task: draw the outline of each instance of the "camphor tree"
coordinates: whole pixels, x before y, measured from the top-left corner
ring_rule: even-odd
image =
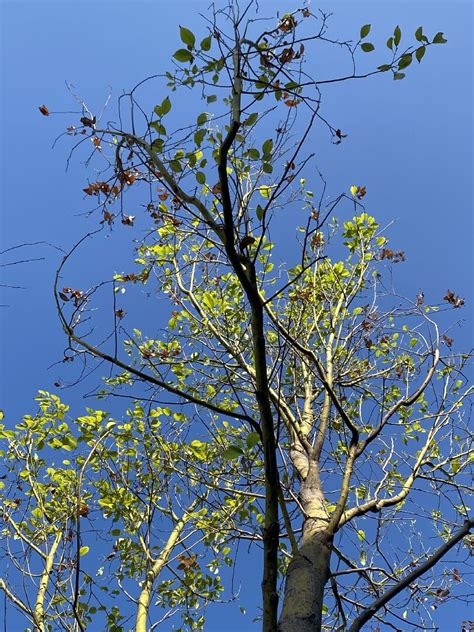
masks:
[[[264,21],[255,2],[241,7],[233,3],[214,11],[201,37],[181,26],[181,46],[173,55],[173,71],[146,80],[120,99],[120,124],[104,124],[82,103],[82,117],[65,132],[90,147],[103,172],[83,190],[96,202],[99,228],[79,241],[61,263],[55,279],[56,306],[68,341],[67,360],[104,363],[113,369],[100,393],[101,397],[128,396],[138,400],[121,423],[96,410],[76,421],[74,432],[56,425],[60,418],[48,412],[3,433],[11,460],[29,461],[20,475],[28,503],[16,502],[17,487],[9,486],[3,510],[5,530],[22,548],[24,563],[15,569],[36,584],[38,572],[48,580],[48,616],[44,599],[38,611],[22,600],[5,579],[0,586],[39,630],[60,624],[83,630],[106,610],[108,630],[129,630],[135,608],[135,630],[154,629],[180,609],[185,629],[200,629],[205,620],[195,607],[219,599],[224,587],[210,576],[228,563],[242,538],[262,548],[262,630],[269,631],[359,630],[368,622],[391,629],[426,629],[433,611],[461,578],[459,571],[434,566],[454,546],[468,556],[472,523],[465,501],[471,456],[466,418],[471,388],[466,383],[467,354],[456,353],[445,329],[445,310],[461,308],[464,300],[449,290],[440,306],[400,297],[386,281],[387,269],[404,260],[404,252],[391,249],[384,230],[364,208],[365,186],[331,196],[309,150],[314,126],[325,125],[334,144],[344,142],[345,134],[320,113],[322,90],[328,84],[384,74],[400,81],[414,60],[420,63],[428,47],[445,42],[442,32],[428,38],[420,27],[406,47],[398,25],[387,41],[385,64],[359,72],[360,58],[373,51],[369,24],[362,26],[356,42],[342,42],[329,36],[328,16],[305,8]],[[130,231],[136,221],[148,221],[147,236],[138,238],[133,268],[79,290],[68,283],[68,269],[83,242],[123,224]],[[92,507],[105,516],[96,531],[113,545],[113,561],[98,574],[115,580],[120,604],[94,589],[99,582],[88,558],[86,524]],[[316,79],[309,71],[325,46],[342,48],[351,64],[351,71],[328,80],[318,62]],[[148,316],[149,333],[128,324],[125,306],[130,294]],[[139,92],[153,80],[161,83],[163,97],[151,114],[138,100]],[[197,115],[172,127],[173,100],[183,91]],[[104,336],[92,326],[98,307],[112,311],[116,327]],[[74,442],[74,466],[48,467],[52,450],[67,451]],[[143,203],[145,220],[128,213],[127,202]],[[45,410],[63,405],[44,392],[40,397]],[[55,500],[58,493],[76,498],[67,510]],[[29,567],[31,554],[38,555],[41,566]]]

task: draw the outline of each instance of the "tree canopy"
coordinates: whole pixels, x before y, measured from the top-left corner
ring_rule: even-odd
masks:
[[[472,456],[467,418],[472,390],[466,379],[471,354],[457,350],[449,333],[448,314],[463,307],[464,299],[450,289],[434,304],[398,293],[392,275],[406,254],[389,243],[389,232],[366,207],[367,188],[360,182],[337,194],[318,169],[312,140],[314,127],[322,125],[334,145],[346,142],[347,134],[321,113],[323,91],[329,84],[370,79],[374,74],[400,81],[437,45],[447,42],[442,32],[427,36],[421,26],[408,38],[397,25],[380,53],[370,41],[372,24],[359,26],[353,41],[341,41],[330,33],[328,15],[306,7],[276,17],[263,15],[255,2],[240,6],[232,2],[211,12],[198,35],[183,25],[169,71],[145,79],[119,99],[118,122],[110,122],[77,97],[82,111],[63,133],[74,141],[73,153],[84,151],[91,178],[83,189],[98,227],[80,238],[61,260],[54,281],[55,306],[67,341],[63,362],[81,364],[81,375],[97,369],[105,375],[96,393],[104,409],[113,398],[122,398],[127,407],[120,418],[91,406],[79,417],[55,394],[39,391],[37,413],[3,426],[0,435],[4,460],[0,504],[6,571],[0,577],[0,588],[33,630],[180,630],[205,629],[205,606],[215,603],[239,600],[232,578],[241,547],[249,545],[262,569],[261,621],[263,631],[360,630],[367,623],[394,629],[427,629],[437,604],[450,598],[451,586],[462,579],[458,567],[440,574],[434,564],[456,546],[460,562],[472,548],[472,521],[466,500]],[[106,231],[136,230],[133,258],[128,267],[85,288],[69,281],[77,252]],[[344,49],[351,69],[329,79],[313,60],[332,47]],[[140,90],[152,82],[159,86],[160,102],[149,109],[140,102]],[[174,120],[172,107],[178,98],[189,99],[189,120]],[[129,322],[127,305],[139,306],[148,317],[144,324]],[[366,58],[381,54],[368,70]],[[49,107],[40,105],[41,115],[50,116]]]

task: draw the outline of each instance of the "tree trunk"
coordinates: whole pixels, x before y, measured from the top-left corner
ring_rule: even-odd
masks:
[[[303,533],[298,552],[287,567],[283,607],[278,626],[278,632],[317,632],[321,631],[323,609],[324,589],[329,576],[330,560],[332,545],[332,536],[328,531],[328,517],[323,500],[318,473],[311,467],[308,476],[302,485],[300,500],[306,517],[303,527]]]

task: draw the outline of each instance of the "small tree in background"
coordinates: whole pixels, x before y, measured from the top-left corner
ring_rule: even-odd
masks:
[[[305,8],[265,21],[233,3],[213,13],[203,38],[181,26],[181,46],[174,54],[174,70],[160,77],[166,91],[151,115],[137,101],[140,84],[119,102],[123,122],[125,101],[131,106],[129,127],[103,124],[82,102],[82,118],[66,132],[92,144],[95,156],[106,161],[110,171],[83,190],[98,202],[99,233],[121,222],[128,230],[138,219],[127,211],[128,189],[141,196],[149,229],[136,247],[135,267],[82,290],[67,284],[67,265],[83,240],[61,261],[55,285],[57,311],[69,341],[68,360],[79,356],[104,361],[116,368],[101,395],[125,392],[150,402],[148,410],[139,402],[127,421],[108,432],[105,414],[91,412],[91,437],[70,475],[77,490],[83,466],[90,469],[88,481],[106,520],[117,517],[121,531],[115,537],[118,566],[105,571],[137,607],[136,630],[156,629],[163,617],[154,607],[184,609],[184,626],[201,628],[205,618],[190,611],[219,597],[222,585],[200,570],[206,558],[210,571],[233,561],[229,555],[242,538],[262,547],[262,623],[264,631],[360,630],[367,621],[424,627],[439,602],[450,597],[451,584],[462,580],[458,569],[432,572],[437,560],[466,537],[473,524],[464,501],[471,452],[464,413],[472,389],[466,386],[465,369],[469,356],[455,351],[438,312],[462,307],[463,299],[448,290],[441,305],[426,305],[423,297],[401,299],[385,281],[387,269],[405,259],[403,252],[391,248],[384,231],[364,207],[365,186],[354,184],[349,192],[330,197],[323,176],[312,182],[311,132],[317,121],[325,125],[334,144],[344,142],[345,134],[320,114],[323,85],[385,73],[400,81],[414,59],[420,63],[428,47],[445,42],[442,32],[429,39],[419,27],[410,46],[404,47],[399,26],[387,40],[388,57],[379,67],[358,72],[359,54],[372,53],[371,25],[364,25],[355,44],[330,38],[326,15]],[[69,556],[69,592],[50,580],[75,627],[85,629],[92,615],[80,553],[83,542],[79,499],[69,513],[45,519],[63,533],[67,519],[76,551]],[[308,66],[327,45],[345,49],[353,71],[330,79],[310,76]],[[112,285],[111,309],[115,326],[102,343],[90,326],[102,293]],[[198,93],[197,116],[171,126],[176,91]],[[130,292],[153,324],[149,332],[128,325],[125,304]],[[165,391],[172,400],[166,425],[156,427],[157,405]],[[189,533],[203,539],[183,546],[179,581],[171,561]],[[37,625],[38,613],[25,609],[5,580],[6,595]],[[108,628],[129,629],[118,609],[112,619]],[[168,531],[153,543],[150,539],[158,527]],[[28,483],[34,498],[35,476]],[[17,434],[5,435],[15,445]]]

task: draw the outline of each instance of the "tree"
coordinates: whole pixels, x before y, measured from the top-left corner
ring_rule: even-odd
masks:
[[[69,596],[56,581],[57,602],[67,610],[61,616],[83,630],[94,607],[84,597],[88,576],[79,564],[84,537],[80,518],[84,463],[90,470],[88,488],[107,518],[116,515],[121,524],[119,569],[112,572],[125,596],[131,593],[123,578],[139,580],[136,631],[160,621],[150,609],[153,589],[166,607],[184,606],[185,625],[200,627],[204,621],[189,614],[189,600],[216,600],[221,588],[198,576],[197,556],[213,555],[210,566],[217,569],[239,538],[251,539],[263,547],[262,612],[263,630],[284,632],[326,629],[358,629],[373,618],[390,623],[408,615],[396,599],[409,588],[414,625],[424,621],[433,603],[449,596],[448,580],[426,575],[442,555],[463,540],[472,526],[464,500],[471,452],[463,412],[472,391],[464,378],[469,355],[454,352],[440,306],[398,297],[384,279],[388,268],[404,260],[404,253],[390,248],[385,232],[364,208],[365,186],[354,184],[350,191],[328,199],[322,175],[318,198],[308,186],[314,154],[308,152],[313,126],[320,121],[328,130],[333,143],[344,143],[345,134],[320,114],[323,85],[384,74],[401,81],[414,58],[420,63],[428,47],[445,42],[442,32],[429,39],[419,27],[412,46],[401,48],[402,30],[397,26],[387,42],[388,60],[374,69],[358,71],[359,55],[372,53],[371,25],[362,25],[357,43],[339,41],[328,36],[328,16],[304,8],[263,24],[251,14],[253,3],[241,9],[233,3],[213,13],[203,39],[184,26],[180,30],[181,46],[174,54],[174,70],[160,77],[168,92],[150,115],[137,101],[140,84],[120,100],[120,114],[128,100],[131,125],[104,124],[82,103],[82,117],[65,133],[93,143],[93,157],[104,160],[109,172],[83,190],[98,202],[99,233],[121,222],[129,230],[137,218],[124,210],[130,197],[146,194],[146,215],[151,228],[136,246],[135,268],[81,290],[67,283],[68,263],[91,233],[79,241],[58,267],[55,284],[56,307],[69,344],[65,360],[103,361],[115,369],[100,396],[128,395],[142,402],[117,435],[114,424],[106,439],[118,445],[105,454],[105,412],[85,439],[80,421],[78,431],[88,449],[79,453],[70,474],[77,501],[68,514],[41,514],[46,547],[51,552],[57,534],[70,527],[77,545],[68,559],[73,579]],[[162,305],[143,308],[158,318],[154,331],[128,330],[125,296],[145,286],[151,303],[156,294],[170,302],[166,325]],[[330,79],[313,79],[304,65],[318,45],[343,47],[353,71]],[[205,548],[185,548],[183,585],[158,583],[179,538],[178,527],[202,534]],[[205,100],[207,110],[170,132],[175,91],[199,92],[196,108]],[[114,329],[104,335],[90,326],[102,297],[111,288]],[[177,416],[158,430],[152,424],[162,392],[168,393]],[[40,630],[45,615],[24,604],[4,580],[1,586]],[[10,508],[6,522],[32,553],[31,523],[15,531]],[[298,239],[273,237],[283,216],[296,229]],[[147,542],[162,517],[168,531],[156,551]],[[464,300],[449,290],[442,305],[459,310]],[[420,531],[438,536],[439,543],[426,548],[416,535]],[[160,480],[164,458],[180,481]],[[30,494],[41,499],[36,473],[28,479]],[[106,623],[111,630],[123,629],[121,612]],[[351,212],[339,223],[334,214],[350,204]],[[5,434],[14,456],[18,434]],[[159,506],[154,499],[157,485],[166,502]],[[133,447],[123,450],[124,433]],[[23,443],[35,443],[30,433]]]
[[[154,627],[180,612],[184,629],[201,629],[204,619],[200,608],[211,600],[218,599],[223,589],[217,570],[221,564],[230,564],[225,536],[235,528],[236,514],[241,525],[247,512],[245,490],[237,497],[222,499],[214,483],[223,471],[222,433],[216,428],[215,442],[183,441],[180,436],[187,433],[183,415],[158,407],[146,411],[137,404],[127,412],[127,418],[119,424],[103,411],[88,409],[86,415],[66,422],[68,408],[57,396],[41,391],[37,398],[39,410],[34,416],[27,415],[15,430],[3,430],[5,469],[2,486],[5,491],[0,507],[3,525],[4,557],[13,564],[0,579],[0,586],[13,604],[22,611],[35,630],[80,629],[97,626],[97,618],[105,613],[107,629],[118,631],[127,623],[137,632],[146,630],[152,593],[161,613]],[[194,551],[202,541],[207,549],[207,567]],[[112,604],[117,595],[130,602],[129,608],[122,609]],[[106,542],[106,550],[102,560],[93,552]],[[131,592],[137,595],[132,603]],[[170,572],[171,564],[178,567]]]

